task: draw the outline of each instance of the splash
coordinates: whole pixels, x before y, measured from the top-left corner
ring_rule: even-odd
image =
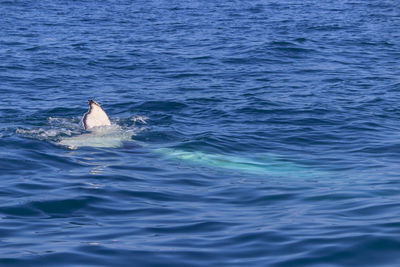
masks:
[[[98,127],[89,132],[83,130],[78,124],[76,119],[56,118],[50,117],[47,119],[48,125],[37,129],[29,129],[17,128],[16,133],[25,137],[34,139],[47,141],[70,149],[77,149],[81,147],[113,148],[117,148],[123,146],[124,142],[128,141],[132,141],[132,137],[144,129],[143,127],[127,126],[120,126],[115,123],[110,126]]]

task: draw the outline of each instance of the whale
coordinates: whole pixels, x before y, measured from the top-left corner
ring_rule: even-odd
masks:
[[[308,167],[302,164],[293,162],[278,155],[262,153],[263,154],[251,154],[221,153],[200,151],[168,146],[155,147],[132,139],[135,134],[135,129],[126,129],[116,124],[112,124],[108,116],[101,106],[95,100],[88,100],[89,110],[82,116],[82,125],[85,131],[83,133],[67,137],[62,137],[57,144],[70,149],[77,149],[83,147],[106,148],[118,148],[123,146],[128,142],[133,142],[141,147],[147,148],[149,152],[160,156],[160,158],[177,164],[184,163],[185,166],[193,168],[209,168],[213,170],[229,171],[235,173],[244,173],[244,174],[291,178],[306,178],[322,176],[327,176],[322,172]]]

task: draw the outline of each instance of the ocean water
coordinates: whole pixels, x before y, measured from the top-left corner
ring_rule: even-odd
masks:
[[[48,1],[0,0],[0,265],[37,266],[399,266],[400,260],[400,1],[327,1],[173,1]],[[113,129],[85,132],[78,123],[87,109],[87,99],[94,99],[101,104],[113,123]]]

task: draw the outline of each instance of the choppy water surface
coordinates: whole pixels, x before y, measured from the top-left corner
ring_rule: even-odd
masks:
[[[13,1],[0,0],[0,263],[24,266],[69,265],[123,266],[142,265],[227,266],[398,265],[400,248],[400,107],[400,6],[398,1],[79,1]],[[79,127],[80,118],[87,109],[87,99],[94,99],[101,103],[113,122],[113,130],[94,136]]]

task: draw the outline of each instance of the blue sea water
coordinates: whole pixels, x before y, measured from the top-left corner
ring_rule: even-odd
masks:
[[[89,1],[48,1],[0,0],[0,265],[22,266],[399,266],[400,260],[400,2],[395,0],[281,1]],[[94,137],[80,128],[79,121],[87,109],[88,98],[100,102],[119,131],[111,136],[96,136],[96,146],[91,143]],[[78,142],[79,146],[69,147],[62,144],[71,140]]]

